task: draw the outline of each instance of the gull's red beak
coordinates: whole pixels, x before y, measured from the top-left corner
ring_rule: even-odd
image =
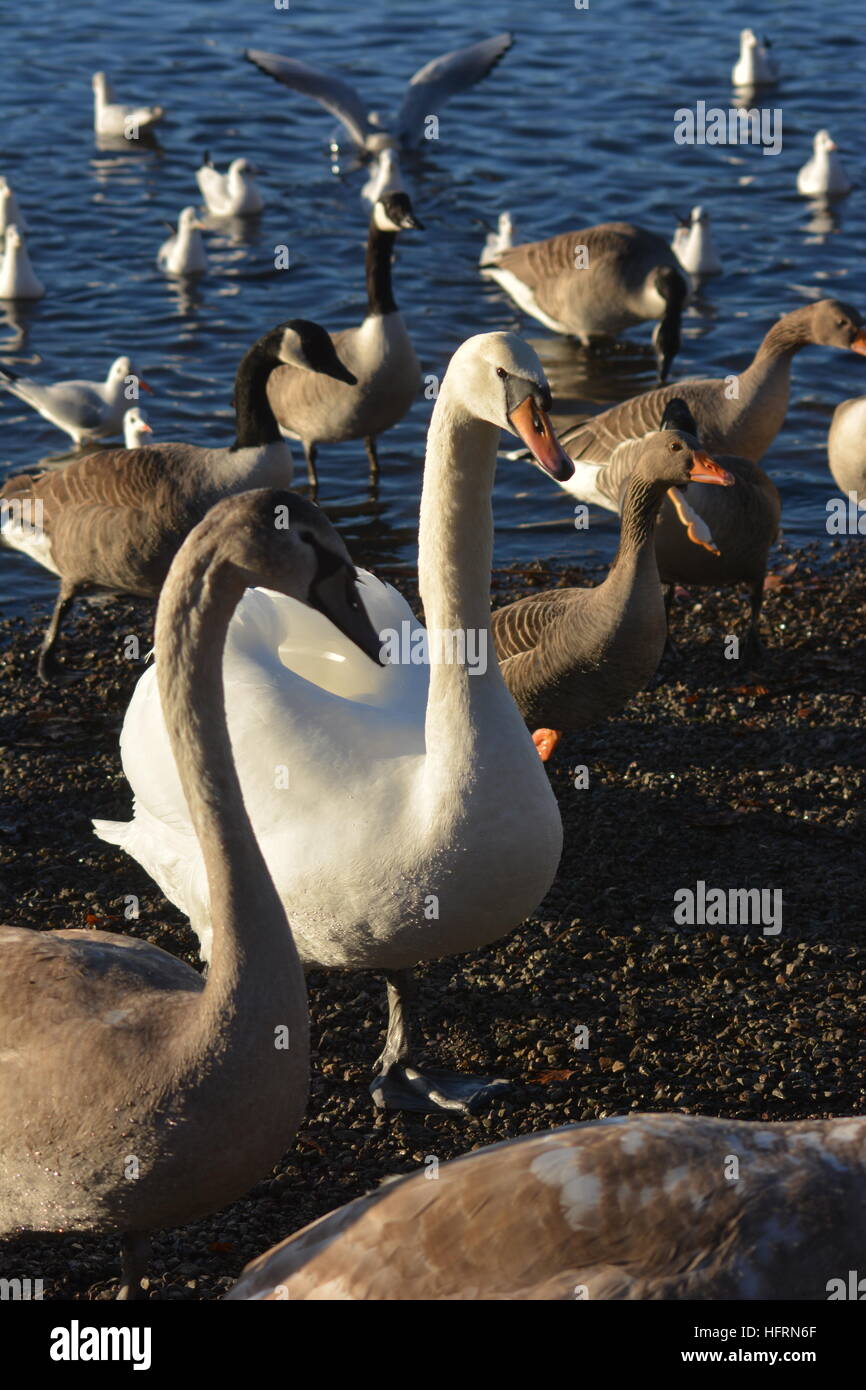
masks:
[[[153,394],[153,388],[143,379],[139,377],[138,380],[138,384],[139,388]]]
[[[567,481],[574,474],[574,465],[557,438],[546,411],[530,395],[509,414],[509,422],[513,430],[523,441],[540,467],[558,481]]]
[[[693,461],[689,470],[690,481],[729,486],[734,485],[735,479],[730,472],[719,465],[708,455],[701,451],[694,451],[692,457]]]

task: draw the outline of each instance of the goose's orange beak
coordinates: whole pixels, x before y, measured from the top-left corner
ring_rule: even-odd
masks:
[[[851,350],[861,355],[866,355],[866,329],[861,329],[857,334],[851,344]]]
[[[509,422],[513,430],[520,437],[542,469],[559,482],[568,480],[574,474],[574,465],[557,438],[547,413],[531,395],[509,413]]]
[[[693,451],[693,459],[689,472],[690,481],[729,486],[734,485],[735,479],[730,472],[722,467],[706,453],[699,451]]]

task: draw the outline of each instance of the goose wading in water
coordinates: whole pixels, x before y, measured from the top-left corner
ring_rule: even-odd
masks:
[[[67,434],[78,445],[117,435],[122,432],[124,419],[130,401],[140,389],[150,392],[152,388],[135,373],[130,357],[122,356],[113,361],[104,382],[81,380],[66,380],[51,384],[20,376],[8,367],[0,366],[0,385],[39,413],[45,419]]]
[[[83,592],[103,590],[156,598],[177,550],[190,530],[219,499],[259,486],[288,486],[292,479],[292,454],[276,423],[267,398],[267,379],[276,365],[288,361],[309,371],[327,372],[347,381],[355,380],[339,360],[326,330],[304,320],[289,320],[264,335],[244,355],[235,378],[236,436],[230,447],[212,448],[185,443],[162,442],[130,449],[104,449],[75,460],[53,473],[13,475],[0,489],[0,541],[28,555],[61,579],[57,602],[39,653],[38,675],[45,682],[73,679],[57,662],[54,649],[62,622],[76,597]]]
[[[577,337],[585,347],[596,339],[613,338],[626,329],[646,320],[659,319],[652,338],[660,382],[665,380],[680,346],[681,313],[688,297],[688,284],[676,256],[661,236],[624,222],[615,222],[557,235],[545,240],[496,250],[481,262],[481,273],[497,282],[520,308],[556,333]]]
[[[362,324],[332,333],[334,347],[357,379],[351,386],[332,380],[315,380],[289,366],[276,369],[268,383],[268,396],[275,415],[285,435],[303,442],[310,484],[315,494],[318,484],[316,461],[319,444],[363,438],[373,480],[378,476],[377,435],[397,424],[409,411],[421,388],[421,369],[392,289],[391,264],[396,235],[404,230],[422,228],[405,193],[385,194],[374,206],[370,220],[365,262],[368,309]]]
[[[841,402],[834,412],[828,436],[828,460],[831,473],[840,490],[846,494],[854,492],[859,502],[866,502],[866,395]]]
[[[160,600],[156,629],[157,661],[168,734],[189,811],[189,834],[199,848],[212,909],[213,947],[206,980],[187,964],[144,940],[102,931],[0,928],[0,1236],[34,1232],[119,1232],[122,1237],[122,1298],[139,1297],[149,1251],[148,1233],[189,1223],[234,1201],[271,1170],[293,1140],[306,1104],[309,1068],[307,1007],[303,972],[284,910],[253,834],[233,763],[222,686],[222,651],[230,616],[248,584],[260,582],[302,604],[311,603],[372,661],[379,641],[353,597],[355,573],[341,540],[317,508],[288,492],[257,490],[221,501],[190,534],[174,561]]]
[[[503,680],[489,640],[492,533],[491,497],[500,429],[518,432],[541,468],[560,477],[570,466],[555,441],[547,414],[551,397],[536,353],[513,334],[491,333],[467,339],[451,360],[433,410],[428,439],[419,525],[419,587],[427,622],[427,635],[397,591],[362,571],[357,590],[382,644],[383,668],[362,660],[312,611],[260,590],[247,594],[230,627],[225,663],[228,722],[245,801],[279,893],[291,905],[293,933],[307,968],[384,971],[388,984],[390,1022],[372,1091],[377,1104],[421,1110],[474,1108],[495,1089],[482,1078],[424,1074],[413,1064],[409,1022],[408,971],[420,962],[477,949],[517,927],[544,897],[556,873],[563,838],[558,808],[545,770]],[[212,949],[207,884],[168,743],[154,671],[148,670],[136,686],[120,738],[124,770],[136,798],[130,823],[95,821],[96,834],[123,847],[191,920],[206,958]]]
[[[491,630],[503,676],[530,730],[542,761],[548,761],[564,731],[584,728],[617,712],[653,678],[664,652],[667,625],[654,541],[655,518],[667,491],[697,482],[730,486],[734,480],[685,435],[673,431],[664,420],[662,429],[640,441],[638,458],[630,472],[623,499],[620,545],[606,580],[596,587],[555,589],[525,597],[492,613]]]
[[[681,381],[635,396],[563,431],[559,439],[576,465],[573,475],[561,485],[578,499],[616,510],[615,495],[606,483],[604,471],[616,446],[657,429],[667,404],[674,398],[682,399],[694,417],[701,446],[717,458],[724,454],[759,462],[783,425],[789,401],[791,364],[794,355],[809,345],[833,346],[866,356],[866,335],[859,312],[835,299],[823,299],[793,310],[776,321],[766,333],[750,365],[736,376]]]
[[[378,166],[373,179],[364,187],[363,194],[371,202],[384,191],[402,191],[399,172],[399,149],[419,144],[428,133],[430,120],[448,100],[473,86],[488,75],[513,44],[510,33],[501,34],[442,55],[418,70],[411,79],[394,122],[389,125],[383,123],[378,113],[371,111],[353,86],[343,79],[294,59],[261,50],[247,49],[244,57],[261,71],[292,90],[315,99],[339,120],[351,146],[360,159],[374,158]],[[378,157],[390,150],[390,158],[380,166]],[[332,152],[340,148],[334,138],[331,144]]]
[[[851,1298],[848,1270],[861,1270],[866,1231],[866,1118],[760,1123],[677,1114],[645,1113],[571,1125],[482,1148],[439,1166],[434,1182],[426,1169],[391,1181],[305,1227],[248,1264],[226,1300],[319,1301],[374,1301],[827,1300]],[[724,1180],[732,1156],[737,1160],[739,1181]]]

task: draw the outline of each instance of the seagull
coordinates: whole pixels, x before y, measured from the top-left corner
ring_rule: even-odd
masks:
[[[126,410],[123,419],[123,435],[125,448],[132,449],[139,447],[143,442],[145,434],[153,434],[152,428],[146,420],[138,405]]]
[[[681,218],[671,243],[671,248],[682,266],[688,273],[699,276],[707,276],[722,273],[723,267],[712,237],[709,215],[702,206],[695,206],[687,218]]]
[[[809,197],[842,196],[850,191],[851,183],[841,161],[837,145],[827,130],[821,129],[815,135],[813,141],[813,155],[798,172],[797,181],[798,194]]]
[[[771,44],[768,38],[761,39],[749,28],[742,30],[740,34],[740,51],[738,59],[732,70],[732,84],[736,87],[749,88],[775,85],[779,79],[779,67],[770,52]]]
[[[42,298],[46,289],[33,269],[22,234],[16,224],[9,224],[5,231],[3,255],[0,261],[0,300],[34,300]]]
[[[436,58],[417,71],[411,79],[394,122],[385,126],[377,112],[367,110],[365,103],[354,87],[340,77],[320,70],[295,59],[255,49],[246,50],[244,56],[259,69],[291,89],[314,98],[341,122],[355,151],[360,157],[379,156],[385,151],[395,151],[380,181],[375,174],[363,195],[373,203],[384,191],[403,191],[396,168],[396,150],[418,144],[428,131],[427,123],[442,105],[456,95],[470,88],[486,76],[512,46],[513,38],[507,31],[495,36]]]
[[[21,211],[16,197],[5,176],[0,176],[0,235],[4,235],[9,225],[16,225],[20,233],[28,231],[28,225]]]
[[[242,157],[231,162],[225,175],[219,173],[206,151],[201,165],[196,174],[197,183],[209,213],[218,217],[255,215],[263,210],[264,201],[252,177],[259,172],[253,164]]]
[[[113,362],[104,382],[70,380],[48,385],[20,376],[7,367],[0,366],[0,385],[26,403],[79,444],[90,440],[114,436],[120,433],[130,398],[127,393],[132,386],[151,391],[147,383],[135,374],[129,357],[123,355]]]
[[[145,107],[130,107],[115,102],[114,94],[106,76],[102,71],[93,74],[92,85],[94,96],[94,130],[98,137],[123,138],[129,141],[137,140],[140,134],[150,131],[166,114],[161,106]]]
[[[161,246],[157,258],[158,266],[169,274],[179,276],[205,274],[208,269],[208,262],[201,233],[204,225],[198,218],[194,207],[190,206],[183,209],[180,215],[177,229],[167,223],[172,234]]]

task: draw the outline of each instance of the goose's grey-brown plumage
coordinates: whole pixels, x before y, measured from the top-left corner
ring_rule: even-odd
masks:
[[[617,445],[655,430],[667,404],[675,397],[683,399],[694,416],[702,445],[714,455],[727,454],[759,462],[784,423],[789,398],[791,363],[794,355],[809,344],[833,346],[866,354],[866,337],[858,311],[834,299],[824,299],[788,312],[769,328],[748,368],[736,375],[679,382],[638,395],[562,432],[561,441],[576,464],[574,476],[563,486],[575,496],[616,509],[615,492],[603,471]]]
[[[504,679],[530,729],[563,731],[585,727],[616,712],[651,680],[662,657],[666,634],[665,609],[655,554],[654,525],[661,501],[669,488],[686,486],[692,476],[714,478],[721,484],[731,479],[697,448],[697,442],[678,432],[665,428],[640,441],[639,456],[628,478],[623,502],[620,547],[607,578],[597,587],[557,589],[526,597],[492,613],[491,631]]]
[[[104,450],[75,460],[59,471],[11,476],[0,490],[0,503],[6,504],[2,517],[2,541],[29,555],[61,578],[58,600],[40,653],[38,674],[47,681],[61,675],[53,654],[61,622],[75,598],[82,591],[102,589],[148,597],[157,596],[173,557],[189,531],[219,499],[254,487],[290,485],[292,477],[292,455],[278,428],[267,398],[267,381],[275,367],[287,360],[302,364],[307,373],[326,372],[350,383],[354,379],[339,360],[325,329],[303,320],[291,320],[270,331],[247,351],[238,369],[235,386],[236,439],[229,449],[168,442],[131,449]]]
[[[120,1232],[125,1240],[125,1298],[139,1292],[143,1234],[187,1223],[238,1198],[280,1158],[293,1138],[306,1102],[308,1078],[307,1011],[303,972],[286,917],[248,820],[233,759],[225,716],[222,663],[228,621],[249,583],[261,583],[321,609],[370,654],[379,648],[370,623],[327,578],[339,570],[350,579],[355,570],[337,534],[316,507],[288,492],[264,490],[224,500],[191,532],[172,565],[161,596],[155,635],[160,696],[195,835],[204,857],[214,920],[214,948],[206,981],[192,968],[147,942],[98,931],[0,928],[0,1234],[61,1231]],[[293,525],[279,528],[278,509],[285,508]]]
[[[663,238],[650,231],[624,222],[612,222],[562,234],[540,241],[499,250],[482,262],[482,271],[498,282],[522,309],[556,332],[577,336],[585,346],[598,337],[614,337],[624,330],[645,320],[660,319],[654,336],[660,379],[664,380],[678,348],[681,312],[688,293],[687,282],[675,255]]]
[[[840,490],[847,494],[853,492],[859,501],[866,501],[866,395],[844,401],[835,409],[828,435],[828,460],[831,473]]]
[[[574,1125],[484,1148],[442,1165],[432,1179],[428,1168],[389,1183],[313,1223],[249,1264],[227,1299],[279,1301],[367,1300],[820,1300],[843,1297],[850,1269],[861,1269],[866,1233],[866,1118],[852,1118],[767,1124],[685,1115],[643,1114]]]
[[[317,489],[316,455],[321,444],[364,438],[373,477],[378,469],[376,437],[399,422],[410,409],[421,387],[421,371],[412,343],[393,294],[391,268],[395,238],[400,231],[421,227],[404,192],[385,193],[377,202],[371,214],[365,260],[368,309],[362,324],[333,333],[334,347],[356,378],[353,384],[317,378],[288,365],[276,368],[268,382],[268,397],[279,424],[288,436],[303,443],[311,487]]]

